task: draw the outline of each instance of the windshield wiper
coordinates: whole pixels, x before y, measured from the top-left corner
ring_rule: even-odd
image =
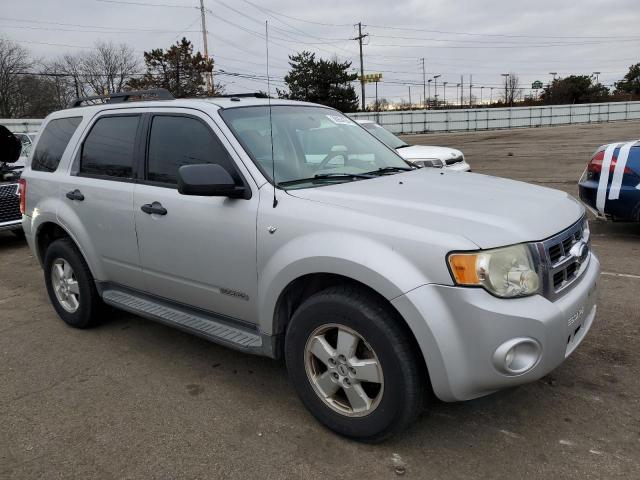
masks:
[[[402,144],[404,145],[400,145],[394,148],[397,150],[398,149],[404,148],[412,146],[408,144]]]
[[[366,173],[362,174],[356,173],[327,173],[325,174],[317,174],[312,177],[304,178],[281,182],[278,182],[278,186],[285,186],[309,182],[313,183],[319,180],[339,180],[343,179],[347,180],[360,179],[368,179],[373,178],[373,173]]]
[[[389,167],[384,167],[380,168],[377,170],[369,172],[365,172],[364,176],[365,175],[382,175],[388,173],[398,172],[405,171],[411,171],[415,169],[416,168],[408,167],[401,167],[387,166]]]

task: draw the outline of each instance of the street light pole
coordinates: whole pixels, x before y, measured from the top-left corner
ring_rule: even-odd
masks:
[[[423,57],[419,60],[421,60],[423,77],[423,99],[425,104],[424,106],[426,110],[426,79],[425,62],[425,58]]]
[[[456,99],[459,106],[460,104],[460,89],[461,85],[462,84],[458,83],[456,85]]]
[[[408,86],[409,92],[409,108],[411,111],[412,107],[411,92],[411,85]]]
[[[483,90],[484,86],[481,86],[480,89],[480,103],[482,106],[483,100]]]
[[[492,103],[492,94],[494,87],[490,87],[490,101],[489,105],[493,104]]]
[[[504,73],[500,75],[504,77],[505,93],[505,100],[504,98],[505,106],[506,106],[508,102],[508,77],[511,75],[508,73]]]
[[[442,76],[440,75],[434,75],[434,89],[435,105],[437,109],[438,107],[438,103],[437,84],[437,79]]]
[[[447,81],[443,82],[443,103],[446,109],[446,87],[448,83],[449,82],[445,82]]]
[[[427,80],[427,97],[426,102],[425,102],[427,107],[424,108],[428,108],[431,96],[430,89],[430,85],[432,81],[432,79],[428,79],[430,80]]]

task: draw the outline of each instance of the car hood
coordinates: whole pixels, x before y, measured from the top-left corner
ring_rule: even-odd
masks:
[[[561,191],[510,180],[473,173],[450,172],[430,169],[421,169],[408,172],[334,185],[288,191],[292,196],[359,211],[372,216],[410,224],[427,230],[462,236],[482,248],[489,248],[525,242],[542,240],[555,234],[568,227],[580,219],[584,213],[584,207],[569,195]]]
[[[408,160],[431,159],[433,158],[438,159],[445,160],[457,157],[463,155],[460,151],[455,149],[444,147],[434,146],[412,145],[414,146],[403,147],[395,150],[401,157]]]

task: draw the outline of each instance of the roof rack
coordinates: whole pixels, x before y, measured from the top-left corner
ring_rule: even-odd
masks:
[[[266,94],[262,92],[255,92],[253,93],[247,93],[231,94],[227,94],[217,95],[214,97],[219,98],[260,98],[265,99],[270,97]]]
[[[129,102],[132,98],[141,99],[144,97],[154,97],[153,100],[171,100],[175,98],[167,89],[161,88],[156,89],[120,92],[103,95],[92,96],[77,98],[70,103],[69,108],[76,108],[82,106],[83,103],[98,100],[107,100],[103,103],[116,103]]]

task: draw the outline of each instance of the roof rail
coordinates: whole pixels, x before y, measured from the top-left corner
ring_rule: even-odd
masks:
[[[154,97],[153,100],[171,100],[175,98],[167,89],[161,88],[156,89],[120,92],[103,95],[91,96],[78,98],[74,100],[69,104],[69,108],[76,108],[81,106],[85,102],[97,100],[107,100],[102,103],[114,103],[129,102],[132,98],[143,97]]]
[[[216,98],[261,98],[265,99],[270,97],[268,95],[262,92],[256,92],[252,93],[248,93],[230,94],[215,95]]]

